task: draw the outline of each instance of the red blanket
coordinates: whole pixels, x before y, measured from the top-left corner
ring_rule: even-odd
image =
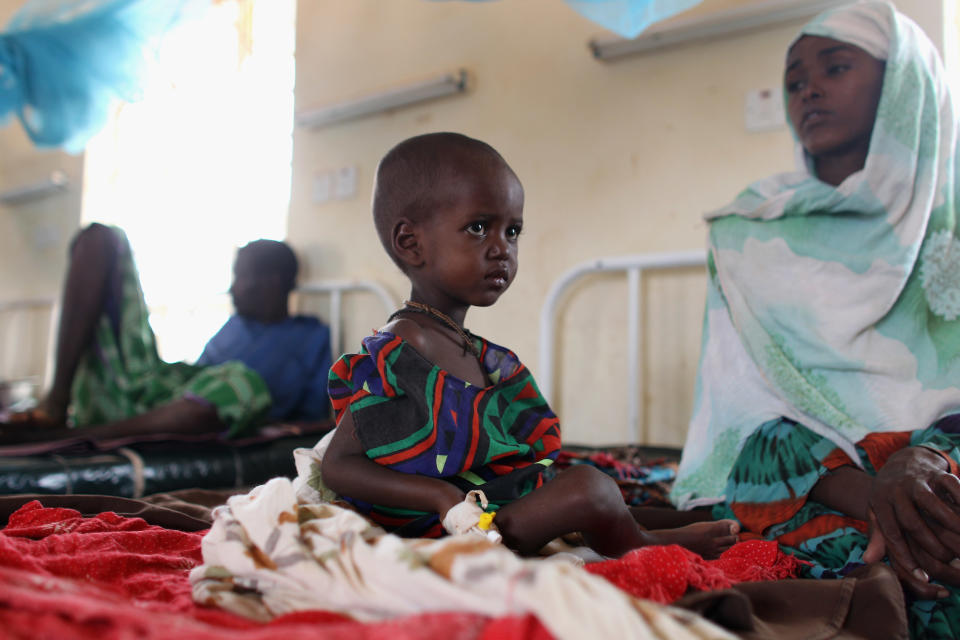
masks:
[[[715,560],[705,560],[698,555],[677,545],[645,547],[633,550],[618,559],[586,565],[587,571],[601,576],[633,596],[668,604],[680,598],[689,590],[714,590],[727,588],[737,583],[781,579],[795,577],[799,566],[807,563],[780,552],[776,542],[756,540],[736,544]]]
[[[201,562],[200,542],[203,532],[187,533],[150,525],[138,518],[124,518],[109,512],[87,519],[72,509],[46,508],[34,500],[17,511],[0,534],[0,627],[7,638],[87,638],[101,640],[108,638],[149,638],[245,639],[282,637],[286,640],[329,638],[386,638],[400,640],[407,638],[508,639],[545,639],[551,636],[533,616],[494,619],[458,612],[412,616],[379,623],[362,624],[336,614],[317,611],[285,616],[263,625],[226,612],[197,605],[192,601],[188,573]],[[792,575],[795,562],[779,553],[774,543],[742,543],[711,564],[678,547],[655,547],[638,550],[623,558],[593,565],[590,570],[606,577],[629,592],[665,602],[678,598],[689,588],[718,588],[742,579],[766,579]]]
[[[533,616],[493,619],[466,613],[426,614],[366,625],[331,612],[306,612],[282,617],[263,625],[226,612],[197,605],[192,601],[188,573],[201,562],[200,544],[203,533],[188,533],[152,526],[138,518],[124,518],[108,512],[88,519],[71,509],[44,508],[35,500],[17,511],[0,534],[0,627],[3,638],[104,639],[274,639],[295,640],[388,638],[392,640],[411,638],[454,638],[467,640],[520,639],[545,640],[551,637]]]

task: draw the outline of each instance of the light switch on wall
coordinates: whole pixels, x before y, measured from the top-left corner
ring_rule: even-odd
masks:
[[[333,187],[333,177],[330,171],[316,173],[313,181],[312,200],[314,204],[323,204],[331,200]]]
[[[339,168],[335,173],[335,180],[334,197],[339,200],[343,200],[351,198],[356,195],[357,185],[357,168],[353,166]]]
[[[745,103],[745,124],[746,130],[751,132],[770,131],[786,125],[782,92],[780,88],[766,88],[747,91]]]
[[[358,170],[354,165],[331,170],[317,172],[314,176],[312,198],[313,204],[323,204],[335,200],[345,200],[353,198],[357,192],[357,178]]]

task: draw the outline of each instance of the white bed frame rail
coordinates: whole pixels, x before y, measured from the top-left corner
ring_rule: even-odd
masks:
[[[628,366],[626,395],[628,399],[627,432],[634,443],[639,442],[641,395],[638,390],[641,384],[641,365],[640,340],[642,325],[641,303],[642,299],[642,274],[647,271],[705,266],[707,253],[703,250],[686,251],[644,254],[594,259],[580,264],[567,271],[556,280],[548,293],[541,312],[540,323],[539,348],[540,360],[538,373],[542,390],[548,401],[554,401],[555,373],[556,328],[559,304],[564,294],[573,283],[586,276],[599,273],[624,272],[627,277],[628,298],[627,303],[627,348]]]
[[[364,280],[332,280],[303,284],[294,291],[299,295],[328,295],[330,299],[329,325],[331,332],[331,346],[334,359],[345,352],[343,341],[343,322],[342,302],[344,293],[362,292],[371,293],[379,299],[387,313],[391,313],[397,308],[397,304],[393,297],[384,286],[374,281]]]
[[[36,386],[44,386],[49,382],[45,377],[50,370],[52,347],[55,343],[56,329],[56,308],[54,299],[44,298],[31,298],[6,301],[0,301],[0,318],[9,318],[15,314],[47,311],[50,315],[49,320],[50,324],[46,340],[44,362],[39,363],[40,369],[32,373],[28,377]],[[3,346],[0,355],[4,356],[11,353],[17,353],[20,348],[23,336],[17,335],[17,332],[11,331],[0,337],[0,342]],[[9,361],[4,361],[5,366]]]
[[[385,287],[375,281],[361,280],[332,280],[308,283],[298,287],[295,291],[300,296],[327,295],[330,299],[329,324],[331,331],[331,346],[334,358],[344,352],[343,338],[344,334],[343,301],[344,295],[354,293],[372,293],[383,305],[388,314],[397,308],[395,300]],[[48,388],[51,382],[53,359],[56,341],[58,305],[53,299],[36,298],[0,301],[0,318],[9,314],[29,313],[45,310],[50,312],[50,329],[46,347],[45,360],[42,364],[43,370],[31,376],[42,389]],[[15,352],[17,343],[21,338],[15,331],[0,336],[1,354]]]

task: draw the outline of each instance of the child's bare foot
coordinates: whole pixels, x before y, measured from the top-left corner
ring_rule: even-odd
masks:
[[[670,544],[677,544],[708,559],[715,558],[727,549],[737,542],[737,534],[740,528],[738,523],[732,520],[726,520],[699,522],[672,529],[651,530],[647,532],[652,539],[651,544],[665,545]]]

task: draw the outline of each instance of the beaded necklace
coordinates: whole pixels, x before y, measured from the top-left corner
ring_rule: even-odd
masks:
[[[408,300],[404,301],[405,307],[398,310],[391,314],[388,320],[391,321],[400,314],[407,311],[419,313],[426,315],[440,321],[456,331],[462,339],[464,343],[464,354],[469,350],[479,359],[481,355],[480,351],[475,344],[470,333],[453,320],[449,316],[429,305]]]

